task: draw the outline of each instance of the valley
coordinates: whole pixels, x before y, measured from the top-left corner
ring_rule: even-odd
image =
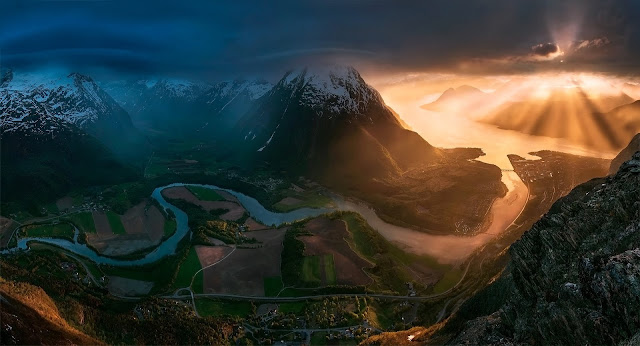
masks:
[[[640,0],[378,1],[206,1],[0,0],[0,345],[414,346],[419,345],[640,345],[640,35]]]
[[[252,107],[239,107],[248,112],[224,133],[216,133],[212,140],[192,131],[212,125],[198,115],[188,127],[172,133],[173,123],[150,123],[137,118],[138,131],[147,137],[151,154],[133,165],[123,164],[138,173],[130,177],[114,175],[115,183],[82,183],[57,189],[56,198],[44,203],[28,198],[3,201],[2,245],[4,279],[29,282],[43,288],[63,309],[65,319],[82,310],[93,322],[74,325],[92,337],[106,331],[92,327],[103,319],[135,318],[144,324],[177,315],[182,322],[198,324],[208,317],[234,327],[228,337],[239,342],[267,343],[278,337],[293,342],[325,343],[362,341],[384,332],[433,325],[450,318],[477,292],[487,286],[504,268],[508,248],[560,198],[585,181],[608,175],[610,154],[529,139],[510,131],[492,130],[493,139],[486,136],[482,123],[465,137],[434,136],[436,148],[415,132],[406,130],[375,90],[363,82],[357,71],[348,68],[321,72],[303,70],[288,76],[253,101],[244,90],[252,84],[234,84]],[[189,83],[154,83],[149,102],[165,91],[172,96],[171,107],[188,107],[175,102],[199,102],[206,93]],[[28,276],[33,272],[53,274],[68,287]],[[526,142],[555,150],[523,153]],[[278,136],[296,128],[308,129],[306,136]],[[327,83],[359,98],[359,104],[328,87]],[[95,298],[120,307],[88,307]],[[288,125],[284,119],[301,115],[319,125],[312,126],[297,118]],[[109,334],[108,343],[126,342],[121,336]],[[269,112],[273,118],[253,119],[255,112]],[[148,118],[147,108],[126,108]],[[160,340],[148,335],[146,341],[167,342],[170,335]],[[191,92],[202,92],[201,97],[183,98]],[[61,293],[68,289],[76,293],[72,299]],[[423,132],[419,122],[408,124]],[[370,114],[370,120],[360,122],[364,114]],[[191,138],[179,132],[195,133]]]

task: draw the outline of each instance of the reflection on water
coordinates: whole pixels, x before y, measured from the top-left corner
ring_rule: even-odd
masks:
[[[527,135],[515,131],[503,130],[493,126],[476,122],[458,115],[431,112],[420,108],[421,101],[411,103],[390,104],[414,130],[434,146],[446,148],[461,147],[477,147],[482,148],[486,155],[477,160],[496,165],[503,169],[509,169],[513,168],[507,157],[508,154],[516,154],[529,159],[539,159],[527,153],[542,150],[549,150],[608,159],[615,157],[616,152],[601,152],[588,149],[572,143],[566,140]]]
[[[475,122],[462,116],[449,115],[427,111],[420,108],[424,101],[420,100],[410,103],[388,104],[401,115],[404,120],[417,132],[433,145],[444,148],[465,147],[480,147],[487,154],[477,160],[496,165],[502,169],[509,170],[514,169],[506,155],[516,154],[529,159],[540,159],[527,153],[543,150],[551,150],[573,154],[611,159],[616,153],[589,150],[561,139],[556,139],[532,136],[512,131],[502,130],[492,126]],[[516,173],[503,171],[502,181],[509,188],[505,197],[496,200],[487,214],[491,223],[484,233],[469,237],[450,235],[444,236],[427,234],[389,224],[383,221],[369,207],[345,201],[338,207],[357,212],[364,216],[370,225],[388,240],[412,253],[429,255],[436,258],[443,263],[459,263],[466,259],[471,253],[503,232],[515,221],[525,207],[529,194],[528,189]]]
[[[473,236],[436,235],[429,234],[398,226],[387,223],[378,217],[374,210],[365,205],[347,201],[336,201],[337,209],[357,212],[365,218],[371,227],[378,231],[383,237],[408,252],[420,255],[427,255],[436,258],[439,262],[453,264],[462,262],[475,250],[500,234],[519,216],[528,199],[528,190],[524,184],[514,172],[503,172],[502,180],[509,189],[506,195],[502,198],[496,199],[487,215],[491,218],[491,223],[486,232]]]

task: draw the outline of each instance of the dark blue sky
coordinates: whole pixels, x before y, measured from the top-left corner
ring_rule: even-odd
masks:
[[[518,73],[551,69],[569,69],[634,74],[640,73],[640,0],[536,0],[356,1],[221,1],[164,1],[1,0],[0,5],[0,62],[4,67],[28,68],[59,64],[81,70],[101,68],[109,71],[194,76],[210,78],[242,74],[259,74],[266,71],[279,72],[293,65],[327,61],[352,64],[359,68],[389,71],[445,71],[463,73]],[[555,44],[563,55],[538,55],[554,51]]]

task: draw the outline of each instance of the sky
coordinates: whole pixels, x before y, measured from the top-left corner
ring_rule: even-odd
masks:
[[[279,74],[298,65],[321,63],[350,64],[361,70],[388,74],[430,72],[475,75],[525,74],[560,71],[584,71],[620,75],[640,75],[640,0],[500,0],[362,1],[345,0],[301,1],[219,1],[21,0],[1,0],[0,5],[0,64],[4,67],[28,69],[54,65],[62,65],[78,71],[97,70],[113,74],[159,74],[217,79],[231,76],[272,73]]]

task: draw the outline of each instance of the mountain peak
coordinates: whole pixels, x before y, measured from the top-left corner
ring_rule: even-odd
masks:
[[[338,65],[326,65],[324,66],[309,66],[302,68],[292,70],[286,73],[282,80],[287,84],[294,82],[298,82],[302,81],[318,87],[326,87],[347,82],[354,83],[359,83],[366,84],[356,69],[350,66]]]
[[[80,82],[80,83],[84,82],[88,82],[93,83],[93,79],[90,77],[86,75],[76,72],[71,72],[67,77],[72,79],[76,82]]]
[[[301,91],[300,104],[309,106],[316,111],[329,111],[334,114],[342,113],[363,114],[372,101],[380,104],[384,104],[379,93],[365,82],[355,68],[348,66],[330,65],[328,66],[311,66],[296,70],[290,71],[279,81],[276,87],[292,89],[292,93]]]

